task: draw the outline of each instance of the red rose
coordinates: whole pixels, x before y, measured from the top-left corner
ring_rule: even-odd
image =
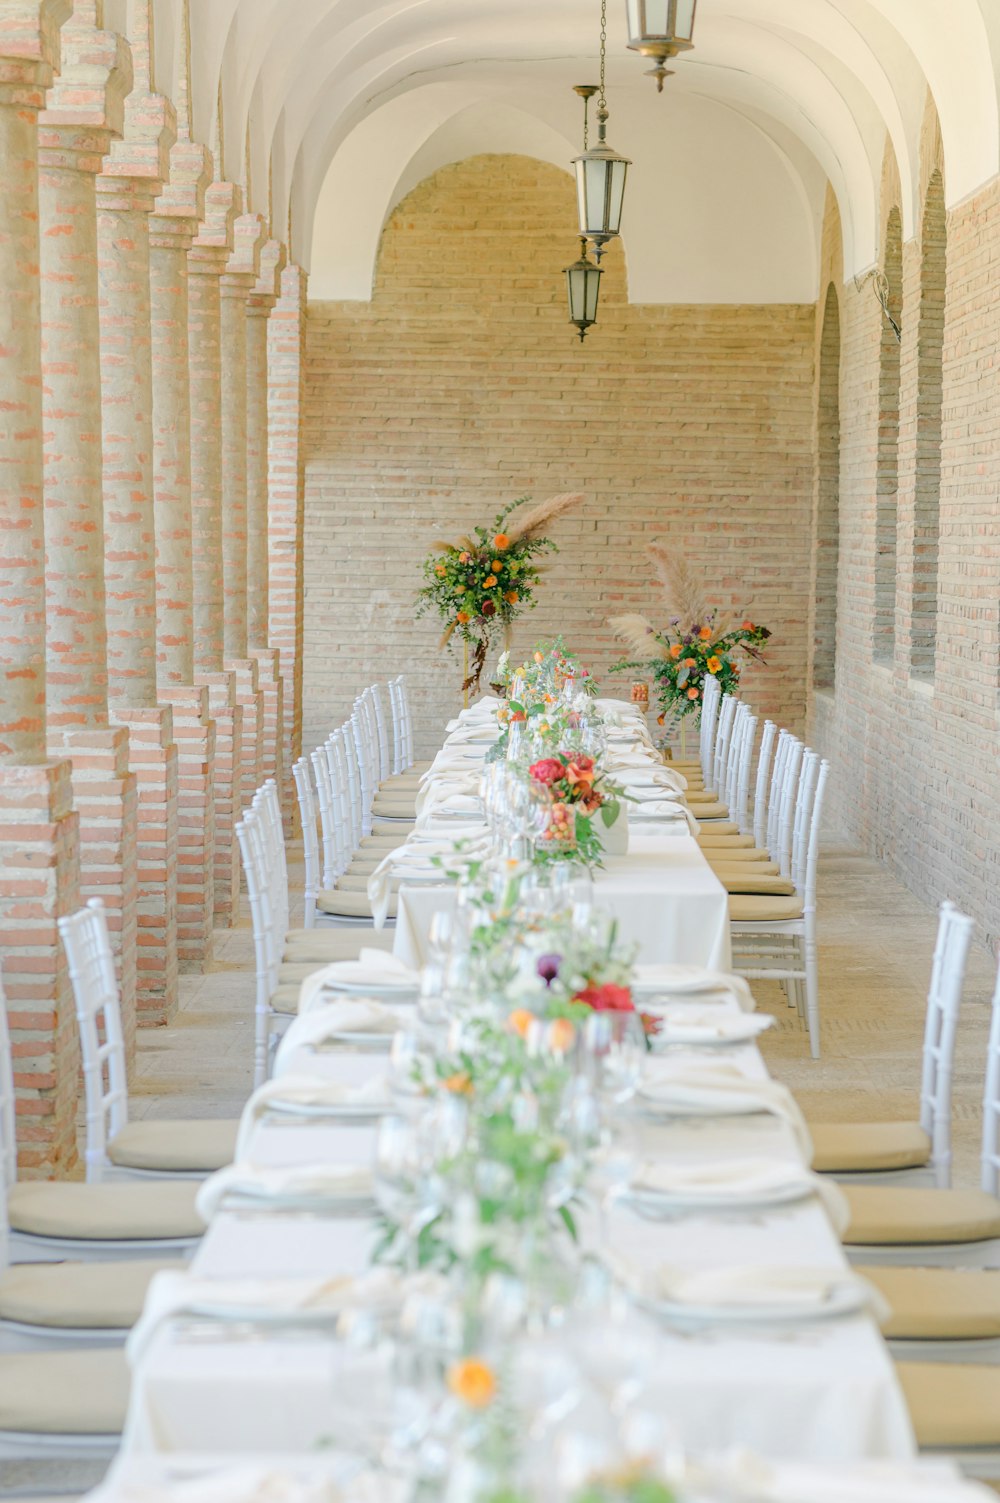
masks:
[[[606,983],[598,987],[590,986],[575,995],[574,1001],[584,1003],[599,1012],[635,1012],[631,989],[610,983]]]
[[[480,607],[480,613],[482,617],[488,618],[493,616],[496,611],[496,604],[491,600],[485,600]]]
[[[563,776],[564,772],[563,764],[557,758],[545,758],[538,761],[529,768],[529,774],[535,781],[547,786],[551,786]]]
[[[592,757],[582,754],[574,758],[574,765],[579,771],[584,773],[593,771],[594,766],[594,762]]]

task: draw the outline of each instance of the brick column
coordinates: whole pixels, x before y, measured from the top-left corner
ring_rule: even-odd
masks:
[[[191,481],[194,654],[196,683],[209,687],[211,714],[216,723],[216,750],[214,766],[214,921],[220,928],[232,924],[239,901],[239,871],[233,813],[240,803],[243,711],[237,700],[235,676],[224,672],[224,594],[222,541],[221,344],[220,281],[231,255],[232,225],[238,211],[238,190],[230,183],[213,182],[205,193],[205,216],[188,254],[188,327],[191,428]]]
[[[134,1039],[136,973],[136,781],[128,766],[128,732],[109,723],[102,488],[102,454],[95,179],[113,136],[122,133],[124,99],[132,86],[131,59],[122,38],[95,27],[96,0],[79,0],[62,36],[62,69],[39,119],[39,191],[42,336],[44,499],[46,559],[46,648],[48,740],[54,755],[66,754],[71,762],[74,799],[80,818],[81,898],[99,894],[106,903],[121,992],[123,1024],[129,1051]]]
[[[263,223],[259,216],[243,213],[233,223],[233,249],[220,282],[222,537],[224,613],[223,628],[225,668],[236,676],[236,702],[242,707],[241,789],[238,798],[234,795],[237,810],[248,805],[262,780],[264,717],[264,697],[260,690],[258,662],[248,656],[247,619],[247,407],[247,302],[257,284]]]
[[[277,299],[280,276],[285,264],[285,249],[278,241],[268,240],[260,252],[260,275],[246,305],[247,393],[247,630],[249,656],[257,660],[264,711],[260,780],[272,779],[283,788],[283,693],[279,652],[268,643],[268,319]]]
[[[268,322],[268,523],[269,557],[268,604],[270,646],[279,651],[283,696],[283,749],[284,803],[289,829],[294,824],[296,803],[291,778],[292,764],[301,755],[302,737],[303,576],[304,519],[304,458],[302,442],[303,389],[307,279],[301,267],[289,265],[280,276],[280,295]]]
[[[139,802],[136,1021],[148,1026],[167,1022],[177,1008],[177,752],[173,739],[171,707],[157,703],[155,549],[153,498],[153,456],[149,217],[166,173],[175,130],[173,106],[150,90],[150,0],[132,6],[130,25],[135,87],[126,102],[124,139],[114,142],[97,182],[101,388],[109,701],[112,720],[129,728],[130,767],[137,779]]]
[[[69,763],[47,761],[45,729],[45,615],[38,200],[38,116],[59,61],[59,29],[72,10],[68,0],[44,0],[0,8],[0,155],[4,177],[0,193],[0,665],[0,952],[14,1055],[19,1162],[30,1174],[49,1175],[70,1171],[76,1162],[75,1118],[78,1053],[72,996],[55,920],[78,907],[77,815],[73,812]]]
[[[191,479],[191,419],[188,325],[188,253],[203,215],[205,189],[211,180],[210,158],[206,150],[190,140],[185,80],[182,76],[177,115],[178,139],[170,152],[169,177],[149,219],[152,352],[153,484],[156,551],[157,673],[159,701],[171,705],[178,761],[177,870],[178,957],[180,971],[200,971],[211,954],[215,862],[214,769],[216,727],[211,717],[208,688],[194,683]]]

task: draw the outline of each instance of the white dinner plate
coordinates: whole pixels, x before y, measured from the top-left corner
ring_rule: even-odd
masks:
[[[651,1035],[652,1047],[701,1047],[726,1048],[754,1041],[775,1022],[773,1016],[765,1014],[723,1014],[716,1020],[693,1019],[687,1020],[677,1016],[667,1017],[652,1010],[651,1015],[659,1018],[662,1027]]]
[[[699,1306],[691,1303],[645,1296],[643,1301],[651,1309],[672,1323],[699,1325],[705,1324],[750,1326],[759,1325],[800,1325],[844,1317],[864,1311],[869,1303],[867,1293],[862,1286],[847,1283],[833,1286],[825,1300],[807,1303],[777,1302],[772,1304],[758,1303],[744,1305],[726,1304]]]
[[[792,1204],[810,1198],[815,1192],[808,1184],[789,1184],[767,1191],[760,1191],[742,1198],[724,1194],[696,1194],[681,1190],[670,1192],[639,1186],[627,1186],[620,1197],[623,1204],[654,1213],[679,1211],[696,1212],[700,1210],[745,1212],[750,1213],[771,1207]]]
[[[702,967],[678,965],[670,968],[668,976],[643,973],[642,967],[637,968],[637,972],[631,990],[643,993],[655,993],[663,996],[696,994],[700,992],[721,992],[724,988],[719,972],[707,971]]]
[[[331,1044],[340,1047],[354,1047],[367,1050],[390,1051],[395,1033],[382,1031],[366,1032],[355,1030],[333,1030],[326,1034],[323,1039],[310,1046],[314,1052],[325,1052]]]
[[[272,1098],[267,1101],[267,1111],[296,1117],[323,1118],[340,1120],[369,1121],[397,1111],[398,1107],[389,1100],[368,1102],[318,1103],[298,1103],[291,1099]]]
[[[389,1000],[400,1003],[415,1001],[418,994],[418,984],[411,982],[387,982],[381,983],[328,980],[322,988],[322,994],[333,993],[362,996],[377,1000]]]

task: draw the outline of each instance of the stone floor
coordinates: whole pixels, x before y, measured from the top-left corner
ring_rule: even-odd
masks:
[[[820,866],[820,980],[823,1027],[821,1061],[811,1061],[803,1029],[775,985],[756,984],[759,1007],[774,1013],[778,1023],[764,1038],[764,1051],[773,1074],[793,1087],[813,1117],[829,1111],[858,1120],[913,1116],[917,1106],[924,1007],[935,933],[935,915],[871,859],[846,845],[828,842]],[[251,1088],[253,1041],[253,947],[246,915],[237,928],[216,933],[213,963],[204,975],[182,977],[180,1011],[170,1028],[142,1032],[131,1102],[134,1117],[236,1116]],[[955,1184],[977,1184],[984,1060],[996,963],[983,947],[974,945],[969,964],[956,1061],[954,1100]],[[66,1463],[0,1464],[0,1497],[77,1493],[98,1480],[101,1469]]]

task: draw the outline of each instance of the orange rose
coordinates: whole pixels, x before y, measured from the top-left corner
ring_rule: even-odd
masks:
[[[672,659],[677,660],[680,656],[683,649],[682,644],[676,643],[671,646],[670,651],[670,655]]]
[[[516,1008],[508,1016],[508,1026],[523,1039],[534,1021],[535,1016],[530,1010],[522,1008]]]
[[[689,669],[695,669],[697,666],[697,662],[695,658],[689,658],[684,661],[683,666]]]
[[[459,624],[466,624],[470,619],[470,613],[465,611],[458,611],[456,619]]]
[[[498,560],[493,560],[491,564],[491,571],[495,574],[499,574],[502,570],[504,566],[502,561]]]
[[[451,1392],[471,1408],[482,1409],[489,1406],[496,1394],[497,1385],[493,1370],[480,1359],[471,1357],[459,1360],[450,1367],[447,1373],[447,1383]]]
[[[700,629],[699,636],[702,641],[707,641],[711,640],[712,634],[712,629],[706,626]]]
[[[494,549],[501,551],[505,550],[509,545],[510,540],[506,534],[498,533],[493,539],[493,545]]]
[[[543,654],[537,650],[534,654],[534,660],[537,664],[541,664],[543,661]]]
[[[687,690],[687,697],[691,700],[695,700],[700,697],[700,693],[699,689],[695,687],[692,687]]]
[[[551,1024],[549,1031],[549,1044],[554,1053],[564,1053],[572,1046],[575,1036],[575,1028],[571,1020],[564,1018],[556,1018]]]
[[[506,592],[505,597],[506,601],[511,604],[517,603],[519,599],[519,595],[516,590],[513,590]]]
[[[489,589],[495,587],[497,583],[497,580],[492,574],[486,578],[483,583],[483,588]]]
[[[436,566],[435,572],[438,576],[443,578],[446,573],[445,565],[440,564]]]
[[[470,560],[471,555],[466,551],[462,551],[459,556],[459,562],[466,565]]]
[[[741,629],[747,631],[752,631],[755,629],[753,621],[746,620],[741,623]]]
[[[722,665],[719,657],[713,655],[708,658],[706,666],[711,674],[716,675],[720,670]]]
[[[661,714],[657,718],[657,724],[661,726],[665,724],[665,714]]]
[[[444,1079],[442,1083],[445,1089],[454,1094],[469,1096],[473,1094],[473,1087],[471,1078],[467,1072],[460,1071]]]

